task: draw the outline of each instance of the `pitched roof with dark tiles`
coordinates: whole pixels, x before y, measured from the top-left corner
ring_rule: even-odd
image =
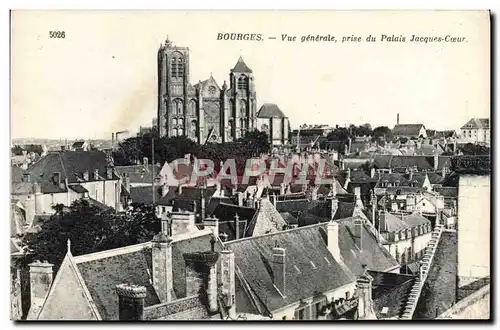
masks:
[[[23,180],[25,170],[21,168],[17,166],[11,166],[11,182],[13,183],[22,182]]]
[[[89,175],[89,181],[95,181],[93,174],[94,169],[98,169],[100,180],[107,179],[106,167],[108,166],[108,162],[106,154],[100,151],[66,151],[62,152],[51,152],[37,162],[25,171],[31,175],[31,181],[36,181],[41,183],[42,193],[51,186],[55,186],[52,180],[54,173],[58,172],[61,176],[61,181],[67,178],[69,183],[80,183],[84,172],[88,171]],[[113,171],[112,180],[117,180],[119,179]]]
[[[458,188],[456,187],[446,187],[442,186],[444,187],[435,187],[434,190],[444,197],[457,197],[458,195]]]
[[[392,131],[393,136],[400,136],[419,137],[420,133],[420,130],[425,126],[422,124],[398,124],[397,126],[396,124]]]
[[[280,214],[284,220],[288,225],[298,225],[298,219],[289,213],[287,212],[282,212]]]
[[[429,170],[434,168],[434,158],[429,156],[394,156],[391,158],[391,162],[390,166],[393,168],[397,168],[416,167],[420,170],[424,170],[425,169]]]
[[[145,286],[147,290],[145,302],[145,307],[155,305],[160,303],[159,299],[152,284],[152,260],[151,243],[146,243],[136,251],[127,253],[128,247],[114,250],[114,254],[107,254],[100,258],[98,256],[94,258],[90,255],[74,257],[83,279],[102,318],[106,320],[118,320],[118,298],[115,291],[115,286],[124,283]],[[190,253],[210,250],[212,234],[199,236],[172,242],[172,256],[173,286],[176,300],[186,297],[186,271],[183,253]],[[220,247],[216,243],[215,250],[220,252]]]
[[[297,302],[302,299],[314,296],[318,292],[330,291],[356,281],[351,273],[336,262],[328,250],[326,244],[326,229],[318,225],[305,227],[297,229],[284,231],[273,234],[249,238],[226,243],[229,248],[234,252],[236,264],[240,269],[245,279],[255,293],[271,312],[290,304]],[[286,287],[284,297],[277,291],[273,283],[271,266],[272,258],[272,250],[276,243],[282,248],[286,249]]]
[[[387,271],[398,267],[399,265],[397,261],[393,258],[387,250],[378,243],[372,231],[368,229],[368,225],[363,225],[362,235],[362,250],[357,247],[354,240],[354,223],[357,217],[350,218],[339,220],[339,242],[342,258],[349,269],[357,276],[361,275],[364,270],[362,265],[366,265],[367,269],[377,271]],[[326,227],[326,223],[322,225]]]
[[[286,116],[276,104],[268,103],[264,103],[259,110],[257,114],[258,119],[259,118],[287,118]]]
[[[462,125],[461,129],[482,129],[480,128],[489,129],[490,127],[490,122],[489,118],[471,118],[463,127]]]
[[[252,73],[252,71],[246,64],[241,56],[240,56],[235,66],[232,70],[234,72],[248,73]]]
[[[133,203],[148,204],[152,204],[153,202],[153,192],[154,190],[155,198],[155,202],[160,200],[161,196],[159,187],[143,186],[139,186],[137,187],[130,187],[130,192],[129,190],[130,197]]]
[[[79,184],[75,184],[77,185],[70,185],[69,188],[75,192],[78,193],[88,193],[88,190],[81,185]]]

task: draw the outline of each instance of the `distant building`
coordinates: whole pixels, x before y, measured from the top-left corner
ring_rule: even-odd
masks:
[[[70,150],[73,151],[89,151],[89,146],[88,142],[84,141],[77,141],[73,143]]]
[[[277,105],[269,103],[265,103],[260,109],[257,114],[257,129],[267,133],[269,137],[270,141],[272,145],[282,145],[290,143],[290,127],[289,120]]]
[[[471,118],[465,125],[460,128],[461,134],[461,142],[466,143],[481,143],[490,144],[490,118]]]
[[[393,128],[392,133],[393,137],[398,138],[425,138],[427,137],[427,133],[424,125],[422,124],[398,124]]]

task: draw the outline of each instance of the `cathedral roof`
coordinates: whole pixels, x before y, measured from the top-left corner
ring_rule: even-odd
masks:
[[[264,103],[258,112],[257,115],[258,118],[286,118],[285,114],[282,112],[276,104],[268,103]]]
[[[241,72],[248,73],[252,73],[252,71],[246,64],[243,60],[241,56],[240,56],[237,63],[236,64],[232,71],[235,72]]]

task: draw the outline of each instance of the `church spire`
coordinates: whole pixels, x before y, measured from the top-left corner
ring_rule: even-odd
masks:
[[[247,66],[242,57],[241,55],[232,71],[234,72],[245,73],[252,73],[252,70]]]

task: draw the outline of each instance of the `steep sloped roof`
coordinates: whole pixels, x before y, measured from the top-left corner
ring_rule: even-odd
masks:
[[[395,125],[394,129],[392,130],[392,134],[395,136],[403,136],[408,137],[406,136],[413,137],[418,137],[420,133],[420,130],[425,126],[422,124],[397,124],[399,125]]]
[[[259,110],[257,114],[258,119],[259,118],[287,118],[286,116],[276,104],[268,103],[264,103]]]
[[[240,56],[237,62],[232,70],[233,72],[248,73],[252,73],[252,71],[247,65],[244,61],[242,57]]]
[[[461,129],[489,129],[490,127],[490,122],[489,118],[471,118],[463,127],[462,125]]]

